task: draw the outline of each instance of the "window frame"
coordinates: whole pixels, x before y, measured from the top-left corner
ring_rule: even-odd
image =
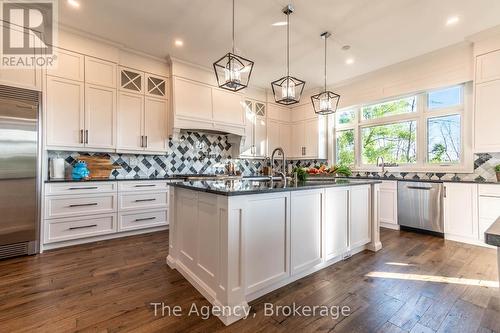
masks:
[[[385,167],[390,172],[430,172],[463,173],[473,172],[472,125],[472,92],[473,88],[472,81],[460,84],[455,84],[389,98],[359,105],[346,107],[339,110],[355,109],[353,122],[346,124],[337,124],[335,114],[329,118],[329,130],[332,130],[331,155],[330,161],[336,161],[336,131],[353,129],[355,141],[354,146],[354,165],[349,166],[355,171],[380,171],[380,167],[373,164],[362,164],[362,129],[368,127],[391,124],[413,120],[417,123],[416,142],[417,163],[400,164],[395,167]],[[460,114],[461,124],[461,156],[460,163],[431,163],[428,159],[428,119],[452,115]],[[393,101],[413,96],[417,96],[417,112],[407,113],[365,120],[362,116],[362,110],[364,106]],[[428,96],[430,92],[451,88],[457,86],[462,86],[461,104],[437,109],[428,109]]]

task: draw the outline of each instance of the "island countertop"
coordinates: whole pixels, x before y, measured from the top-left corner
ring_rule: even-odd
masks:
[[[294,191],[320,188],[377,184],[383,182],[380,180],[360,180],[346,179],[324,180],[310,180],[303,182],[294,183],[289,181],[286,185],[284,181],[258,181],[241,179],[243,180],[237,180],[215,181],[210,180],[204,181],[190,181],[173,183],[171,186],[209,193],[227,196],[257,194],[275,192]]]
[[[500,216],[485,232],[485,242],[490,245],[499,247],[499,252],[500,250]]]

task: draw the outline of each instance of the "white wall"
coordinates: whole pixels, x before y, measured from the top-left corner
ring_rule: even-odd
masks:
[[[405,94],[457,84],[473,80],[473,50],[471,42],[465,42],[448,47],[369,73],[329,87],[329,89],[341,95],[339,106],[341,108],[367,103]],[[308,96],[317,93],[317,89],[304,94],[301,103],[310,103]]]

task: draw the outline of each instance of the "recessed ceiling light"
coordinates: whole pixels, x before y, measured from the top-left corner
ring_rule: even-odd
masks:
[[[457,16],[451,16],[453,17],[449,17],[446,22],[446,25],[449,26],[453,25],[459,22],[459,17]]]
[[[285,21],[279,21],[274,23],[273,22],[272,26],[286,26],[287,24],[287,22]]]
[[[183,46],[183,41],[179,39],[176,39],[174,42],[175,46],[179,47]]]
[[[353,64],[355,62],[353,58],[349,58],[347,59],[346,59],[345,63],[349,65]]]
[[[76,0],[67,0],[67,3],[71,6],[75,8],[79,8],[80,7],[80,3]]]

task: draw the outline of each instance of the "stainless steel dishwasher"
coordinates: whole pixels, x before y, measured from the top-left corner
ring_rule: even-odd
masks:
[[[422,231],[436,235],[443,236],[444,230],[443,205],[443,200],[444,192],[442,183],[422,182],[398,181],[398,222],[402,229],[417,231]]]

